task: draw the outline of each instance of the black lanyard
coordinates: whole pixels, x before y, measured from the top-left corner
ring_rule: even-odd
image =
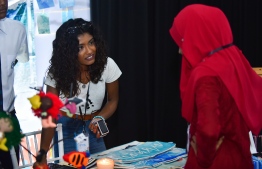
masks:
[[[86,96],[85,110],[85,116],[86,114],[86,110],[90,108],[89,103],[89,101],[91,105],[92,104],[91,100],[89,98],[89,92],[90,84],[90,80],[89,82]]]
[[[89,95],[90,83],[92,82],[89,82],[86,96],[85,110],[85,114],[84,115],[86,115],[86,110],[90,108],[89,102],[93,107],[93,104],[91,100],[89,99]],[[81,109],[79,106],[79,110],[83,125],[83,131],[85,134],[85,125],[83,114]]]
[[[208,56],[209,56],[221,50],[225,49],[234,45],[235,44],[231,43],[226,45],[225,45],[215,49],[210,52],[209,52]]]
[[[86,133],[85,128],[85,121],[84,120],[82,111],[80,107],[79,106],[80,117],[81,115],[81,120],[83,124],[83,133]]]
[[[89,97],[89,93],[91,80],[88,85],[87,93],[86,98],[85,110],[85,114],[86,114],[86,110],[91,108],[90,107],[91,105],[93,107],[94,106],[93,103]]]

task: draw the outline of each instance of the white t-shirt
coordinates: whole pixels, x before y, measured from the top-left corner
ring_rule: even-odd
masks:
[[[3,102],[3,107],[4,111],[8,111],[9,106],[11,105],[9,112],[10,110],[11,112],[14,108],[14,104],[12,104],[15,95],[14,94],[14,87],[13,89],[14,81],[14,67],[16,58],[19,62],[25,62],[29,60],[28,47],[26,32],[25,28],[21,22],[7,18],[5,18],[0,20],[0,51],[2,80]]]
[[[77,97],[81,99],[86,100],[86,98],[88,87],[89,89],[89,98],[93,104],[89,104],[90,108],[86,110],[86,114],[90,114],[97,111],[98,110],[100,110],[105,96],[106,87],[106,83],[111,83],[118,79],[121,76],[122,72],[112,58],[108,57],[107,62],[107,64],[103,73],[102,72],[101,80],[96,84],[90,82],[86,84],[82,84],[81,82],[78,82],[79,87],[81,91]],[[50,77],[50,74],[48,74],[45,81],[45,84],[55,88],[56,84],[55,80]],[[82,105],[81,108],[83,114],[85,114],[85,105]],[[65,100],[64,95],[59,96],[64,103]],[[76,114],[80,114],[79,109]],[[83,85],[85,86],[83,89]]]

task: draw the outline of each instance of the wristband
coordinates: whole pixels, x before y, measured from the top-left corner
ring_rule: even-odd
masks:
[[[94,118],[93,116],[93,120],[95,118],[99,118],[105,121],[104,117],[100,116],[95,116]]]
[[[36,161],[39,162],[41,162],[44,155],[48,154],[47,153],[44,149],[40,149],[40,150],[37,155],[36,157]]]

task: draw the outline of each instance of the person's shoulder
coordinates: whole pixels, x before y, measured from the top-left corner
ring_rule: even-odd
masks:
[[[115,64],[116,64],[114,60],[110,57],[107,57],[107,63],[108,65]]]
[[[107,57],[107,62],[113,62],[111,61],[115,62],[114,61],[111,57]]]
[[[20,22],[19,21],[8,18],[7,17],[4,21],[7,26],[11,28],[20,29],[25,29],[24,25]]]
[[[105,83],[106,81],[106,83],[110,83],[118,79],[122,73],[115,61],[110,57],[107,57],[107,63],[103,73],[103,75],[106,79]]]

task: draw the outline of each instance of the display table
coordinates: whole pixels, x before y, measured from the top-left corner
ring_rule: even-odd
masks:
[[[129,143],[109,149],[103,152],[91,155],[91,158],[97,159],[106,157],[107,158],[111,158],[115,160],[115,168],[146,168],[144,167],[153,168],[166,168],[170,169],[171,166],[181,167],[185,165],[187,155],[185,149],[176,148],[175,144],[171,142],[161,142],[157,141],[149,142],[144,142],[134,141]]]
[[[139,168],[145,168],[168,169],[182,169],[186,162],[187,158],[187,154],[185,153],[185,149],[177,148],[174,143],[158,142],[142,142],[134,141],[129,143],[109,149],[105,151],[91,155],[89,159],[89,163],[86,169],[97,169],[97,160],[103,158],[113,158],[115,163],[114,167],[115,169],[122,168],[132,169]],[[252,157],[253,159],[254,169],[262,169],[262,153],[255,153]],[[62,164],[50,164],[50,169],[72,169],[74,168],[64,163]]]
[[[177,148],[174,143],[170,142],[161,142],[157,141],[149,142],[142,142],[134,141],[129,143],[109,149],[105,151],[91,155],[89,159],[89,164],[85,167],[91,169],[96,169],[97,160],[103,158],[113,159],[115,163],[114,168],[146,168],[169,169],[181,169],[185,164],[187,155],[185,149]],[[65,164],[56,165],[58,164],[52,164],[49,169],[72,169],[72,167]]]

